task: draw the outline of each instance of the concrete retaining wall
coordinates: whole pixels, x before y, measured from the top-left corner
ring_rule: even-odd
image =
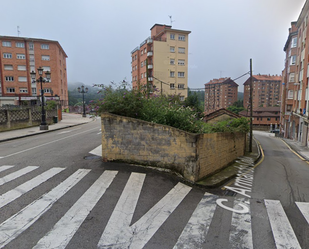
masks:
[[[223,168],[240,156],[244,155],[245,147],[245,134],[227,134],[223,133],[207,134],[193,134],[171,127],[147,122],[136,119],[111,114],[107,113],[103,113],[101,117],[102,127],[102,157],[104,161],[120,161],[160,167],[170,169],[179,173],[184,176],[187,180],[194,182]]]

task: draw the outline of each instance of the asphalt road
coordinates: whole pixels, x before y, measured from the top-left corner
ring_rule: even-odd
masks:
[[[145,248],[149,249],[174,248],[264,248],[309,248],[307,239],[308,225],[303,215],[308,213],[308,206],[301,206],[302,213],[294,202],[308,203],[308,165],[290,152],[278,138],[256,135],[265,150],[265,160],[255,168],[244,157],[243,166],[239,170],[240,176],[229,185],[230,190],[226,192],[227,196],[218,196],[219,191],[189,186],[174,176],[140,167],[117,163],[103,163],[100,158],[88,153],[101,144],[100,124],[98,120],[88,124],[11,141],[0,143],[0,248],[24,249],[29,248]],[[281,204],[287,217],[279,213],[280,219],[274,220],[280,210]],[[284,228],[278,232],[278,225]],[[291,223],[291,230],[287,229]]]

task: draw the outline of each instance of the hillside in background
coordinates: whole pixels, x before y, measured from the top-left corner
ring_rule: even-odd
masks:
[[[242,92],[238,92],[238,100],[243,100],[244,93]]]

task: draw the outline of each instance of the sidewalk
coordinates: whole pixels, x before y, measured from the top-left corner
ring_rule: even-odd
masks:
[[[62,113],[62,119],[60,122],[50,125],[49,126],[49,130],[40,130],[38,126],[27,128],[8,131],[0,132],[0,142],[2,142],[20,138],[28,136],[31,136],[36,135],[42,133],[49,132],[62,129],[79,125],[87,123],[93,121],[93,118],[90,116],[84,117],[83,118],[81,114],[69,113]]]
[[[281,138],[285,143],[289,145],[291,149],[295,151],[295,152],[301,156],[307,161],[309,161],[309,148],[305,146],[302,145],[301,142],[295,141],[291,139],[283,138]]]

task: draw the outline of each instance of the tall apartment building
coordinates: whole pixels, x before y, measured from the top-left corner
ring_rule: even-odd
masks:
[[[153,87],[155,87],[162,93],[168,95],[179,94],[182,101],[187,97],[188,79],[188,36],[191,32],[189,31],[173,29],[168,25],[155,24],[151,29],[151,36],[146,39],[136,48],[131,52],[132,62],[132,84],[134,89],[143,88],[152,91]]]
[[[4,36],[0,36],[0,105],[7,104],[19,104],[21,100],[28,101],[33,105],[40,102],[40,83],[33,83],[30,76],[30,72],[34,70],[37,74],[37,68],[42,67],[46,71],[50,71],[51,75],[51,79],[49,83],[43,83],[44,95],[47,99],[53,96],[58,96],[63,108],[68,107],[68,94],[67,81],[66,60],[67,56],[60,44],[56,41],[42,39]]]
[[[282,105],[281,118],[281,127],[284,132],[284,136],[290,138],[297,140],[307,147],[308,145],[308,136],[309,114],[308,115],[309,101],[308,83],[309,73],[309,60],[308,56],[309,50],[309,32],[308,25],[309,5],[309,1],[307,0],[304,5],[301,11],[297,21],[292,23],[284,49],[286,54],[286,58],[283,78],[285,82],[283,93],[284,100]]]
[[[280,91],[281,87],[282,77],[277,75],[257,75],[252,75],[252,91],[253,96],[252,100],[253,104],[253,110],[262,107],[271,107],[280,106],[281,97],[281,93]],[[243,85],[244,85],[244,97],[243,104],[245,109],[250,108],[250,78],[248,78]]]
[[[238,84],[235,83],[232,79],[228,78],[222,78],[218,79],[214,79],[209,82],[205,84],[205,107],[204,111],[206,115],[222,108],[226,108],[232,105],[237,101],[238,89]]]
[[[285,136],[290,138],[295,136],[296,127],[299,125],[299,116],[292,113],[296,113],[299,108],[300,103],[297,99],[301,97],[300,90],[300,85],[298,81],[297,64],[296,66],[297,56],[297,46],[298,30],[296,26],[297,22],[292,22],[289,29],[289,33],[288,38],[284,47],[285,54],[285,66],[282,77],[284,83],[282,85],[282,89],[281,116],[281,125],[282,129],[286,131]]]

